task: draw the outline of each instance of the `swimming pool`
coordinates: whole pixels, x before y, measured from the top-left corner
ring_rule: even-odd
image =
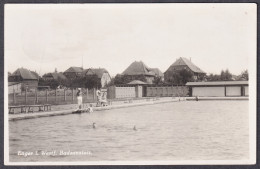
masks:
[[[16,121],[9,121],[9,149],[11,162],[37,161],[88,161],[111,160],[129,161],[158,160],[236,160],[249,158],[249,144],[248,101],[185,101],[181,102],[176,102],[108,110],[91,113],[66,115]],[[79,155],[72,154],[66,155],[62,154],[61,151],[66,153],[85,152]],[[33,152],[33,154],[27,156],[20,154],[23,152]],[[96,124],[96,128],[91,127],[94,121]],[[43,152],[50,152],[50,154],[40,154]],[[132,129],[136,125],[137,131]]]

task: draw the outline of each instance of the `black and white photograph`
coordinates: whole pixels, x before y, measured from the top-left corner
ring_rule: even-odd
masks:
[[[123,3],[21,4],[5,4],[4,11],[4,147],[4,165],[244,165],[256,164],[256,106],[257,30],[257,4],[253,3]]]

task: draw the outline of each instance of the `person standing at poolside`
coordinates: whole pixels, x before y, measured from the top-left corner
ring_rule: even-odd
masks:
[[[77,96],[78,106],[78,110],[81,110],[82,108],[82,93],[81,88],[78,88],[78,91],[76,95]]]
[[[101,95],[101,94],[100,90],[98,90],[96,91],[97,101],[97,106],[100,106],[101,104],[101,98],[102,100]]]

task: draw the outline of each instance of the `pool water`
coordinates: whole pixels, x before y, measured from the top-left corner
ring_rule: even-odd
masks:
[[[248,101],[184,101],[151,105],[101,111],[90,113],[48,117],[16,121],[9,121],[9,128],[10,136],[9,141],[10,161],[14,162],[19,161],[90,161],[111,160],[130,161],[157,160],[237,160],[249,158],[249,136]],[[83,155],[63,155],[59,154],[60,151],[69,152],[88,152]],[[54,155],[35,155],[36,151],[41,153],[55,151]],[[23,156],[20,152],[33,152],[33,155]],[[137,130],[132,130],[135,125]],[[95,122],[95,130],[92,124]]]

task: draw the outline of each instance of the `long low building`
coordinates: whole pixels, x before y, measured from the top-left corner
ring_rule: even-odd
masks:
[[[189,87],[189,95],[192,96],[211,96],[220,97],[231,96],[229,97],[236,96],[248,96],[248,81],[216,81],[212,82],[189,82],[185,85]]]

